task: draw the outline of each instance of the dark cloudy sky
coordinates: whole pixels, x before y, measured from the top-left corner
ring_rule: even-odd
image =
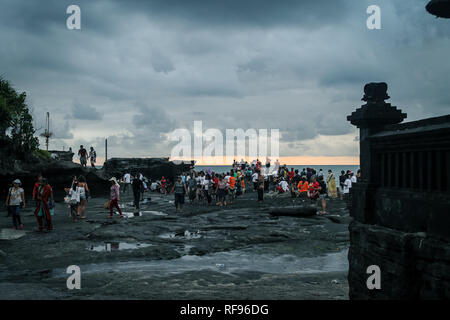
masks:
[[[192,128],[194,120],[202,120],[204,128],[280,129],[282,136],[280,150],[281,156],[358,156],[358,143],[354,141],[358,133],[346,120],[346,116],[361,105],[364,83],[385,80],[389,86],[390,102],[408,112],[408,121],[450,113],[449,75],[450,71],[450,20],[436,19],[423,9],[428,0],[314,0],[309,1],[293,0],[268,1],[260,0],[155,0],[151,1],[55,0],[0,0],[0,76],[11,81],[18,90],[27,92],[37,128],[43,127],[45,112],[50,111],[55,135],[51,148],[77,147],[81,144],[97,147],[102,158],[104,138],[109,138],[110,156],[169,156],[172,144],[167,135],[176,128]],[[366,8],[373,3],[381,7],[382,30],[368,30],[366,26]],[[75,3],[81,7],[81,30],[67,30],[66,25],[66,7]]]

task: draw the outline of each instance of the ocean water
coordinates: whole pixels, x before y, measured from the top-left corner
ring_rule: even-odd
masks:
[[[300,173],[304,168],[312,168],[318,172],[321,168],[326,175],[328,170],[332,170],[336,177],[338,177],[342,170],[346,172],[351,169],[355,174],[359,168],[359,166],[351,165],[291,165],[287,166],[290,171],[291,168],[298,169]],[[205,171],[210,169],[216,173],[224,173],[228,172],[231,168],[231,166],[195,166],[195,170],[198,171],[205,170]]]
[[[328,170],[332,170],[336,177],[338,177],[342,170],[346,172],[351,169],[356,175],[356,173],[360,167],[353,165],[288,165],[289,171],[291,168],[298,169],[300,173],[304,168],[312,168],[318,172],[321,168],[326,175]],[[210,169],[216,173],[225,173],[230,171],[232,167],[230,166],[202,166],[195,166],[195,171],[202,171],[202,170],[206,171]],[[97,169],[101,169],[103,166],[96,166]]]

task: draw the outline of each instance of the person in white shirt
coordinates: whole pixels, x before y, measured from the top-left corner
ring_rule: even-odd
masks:
[[[202,171],[195,179],[197,183],[197,197],[196,195],[197,200],[203,199],[202,198],[203,194],[202,189],[203,183],[205,179],[204,174]]]
[[[347,176],[346,180],[344,182],[344,192],[343,190],[344,195],[347,194],[349,194],[350,190],[352,186],[352,182],[349,176]]]
[[[11,213],[13,220],[14,229],[24,229],[21,221],[20,213],[20,209],[25,207],[25,202],[24,189],[20,187],[22,182],[18,179],[13,181],[13,187],[10,188],[7,195],[6,204],[9,212]]]
[[[353,172],[350,173],[351,177],[351,180],[352,184],[355,183],[357,183],[357,179]]]
[[[212,199],[210,190],[211,178],[209,174],[208,173],[204,179],[203,179],[202,183],[202,187],[205,199],[206,198],[209,206],[211,203]]]
[[[124,186],[123,191],[124,194],[127,190],[129,193],[129,186],[131,183],[131,174],[129,173],[125,173],[123,177]]]
[[[352,183],[351,178],[349,174],[347,174],[346,179],[344,182],[344,189],[343,191],[344,195],[344,199],[347,205],[347,208],[350,208],[350,190],[352,186]]]
[[[71,188],[70,189],[66,189],[66,192],[68,192],[69,198],[68,204],[70,209],[70,214],[73,219],[73,222],[76,223],[77,221],[78,209],[80,205],[81,200],[81,196],[82,188],[84,191],[84,188],[78,187],[78,184],[73,184]]]
[[[254,172],[252,176],[252,181],[254,185],[254,190],[257,191],[258,189],[258,179],[259,175],[258,172]]]
[[[324,176],[323,171],[321,168],[318,173],[318,177],[323,177]]]
[[[289,191],[289,184],[284,180],[282,180],[279,184],[281,188],[281,191],[282,189],[284,193],[285,192]]]

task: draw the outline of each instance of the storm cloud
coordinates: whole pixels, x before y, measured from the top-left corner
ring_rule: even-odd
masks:
[[[51,144],[52,148],[75,147],[80,144],[103,148],[104,138],[108,138],[110,156],[169,156],[171,144],[167,135],[176,128],[192,128],[194,120],[202,120],[204,128],[233,129],[281,129],[281,156],[309,155],[358,156],[357,130],[346,121],[346,116],[360,106],[364,83],[384,80],[389,86],[390,102],[408,113],[408,120],[447,114],[450,110],[450,95],[449,86],[450,20],[435,19],[424,10],[425,0],[384,0],[374,1],[334,0],[306,1],[220,0],[86,1],[48,0],[44,1],[3,0],[0,5],[0,74],[19,90],[27,92],[38,129],[45,123],[45,112],[50,111],[55,134]],[[366,26],[366,8],[374,3],[381,7],[382,30],[368,30]],[[81,7],[81,30],[67,30],[66,25],[66,7],[75,3]]]

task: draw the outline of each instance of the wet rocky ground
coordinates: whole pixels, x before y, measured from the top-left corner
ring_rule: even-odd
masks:
[[[264,203],[256,204],[256,193],[249,193],[238,198],[235,203],[225,207],[186,204],[183,215],[175,214],[173,194],[166,196],[148,192],[139,212],[131,206],[131,196],[122,196],[122,204],[126,217],[120,220],[117,214],[113,220],[108,219],[103,205],[106,198],[89,199],[86,220],[73,223],[69,215],[69,209],[62,203],[57,203],[53,233],[36,233],[37,224],[30,207],[22,212],[24,231],[11,230],[11,218],[0,217],[0,299],[348,299],[347,271],[348,267],[347,255],[349,243],[348,224],[350,220],[344,202],[337,200],[328,201],[328,216],[316,216],[307,218],[287,217],[273,217],[269,215],[270,208],[302,204],[300,199],[292,200],[289,195],[266,194]],[[81,268],[81,290],[67,290],[67,268],[72,264]]]

